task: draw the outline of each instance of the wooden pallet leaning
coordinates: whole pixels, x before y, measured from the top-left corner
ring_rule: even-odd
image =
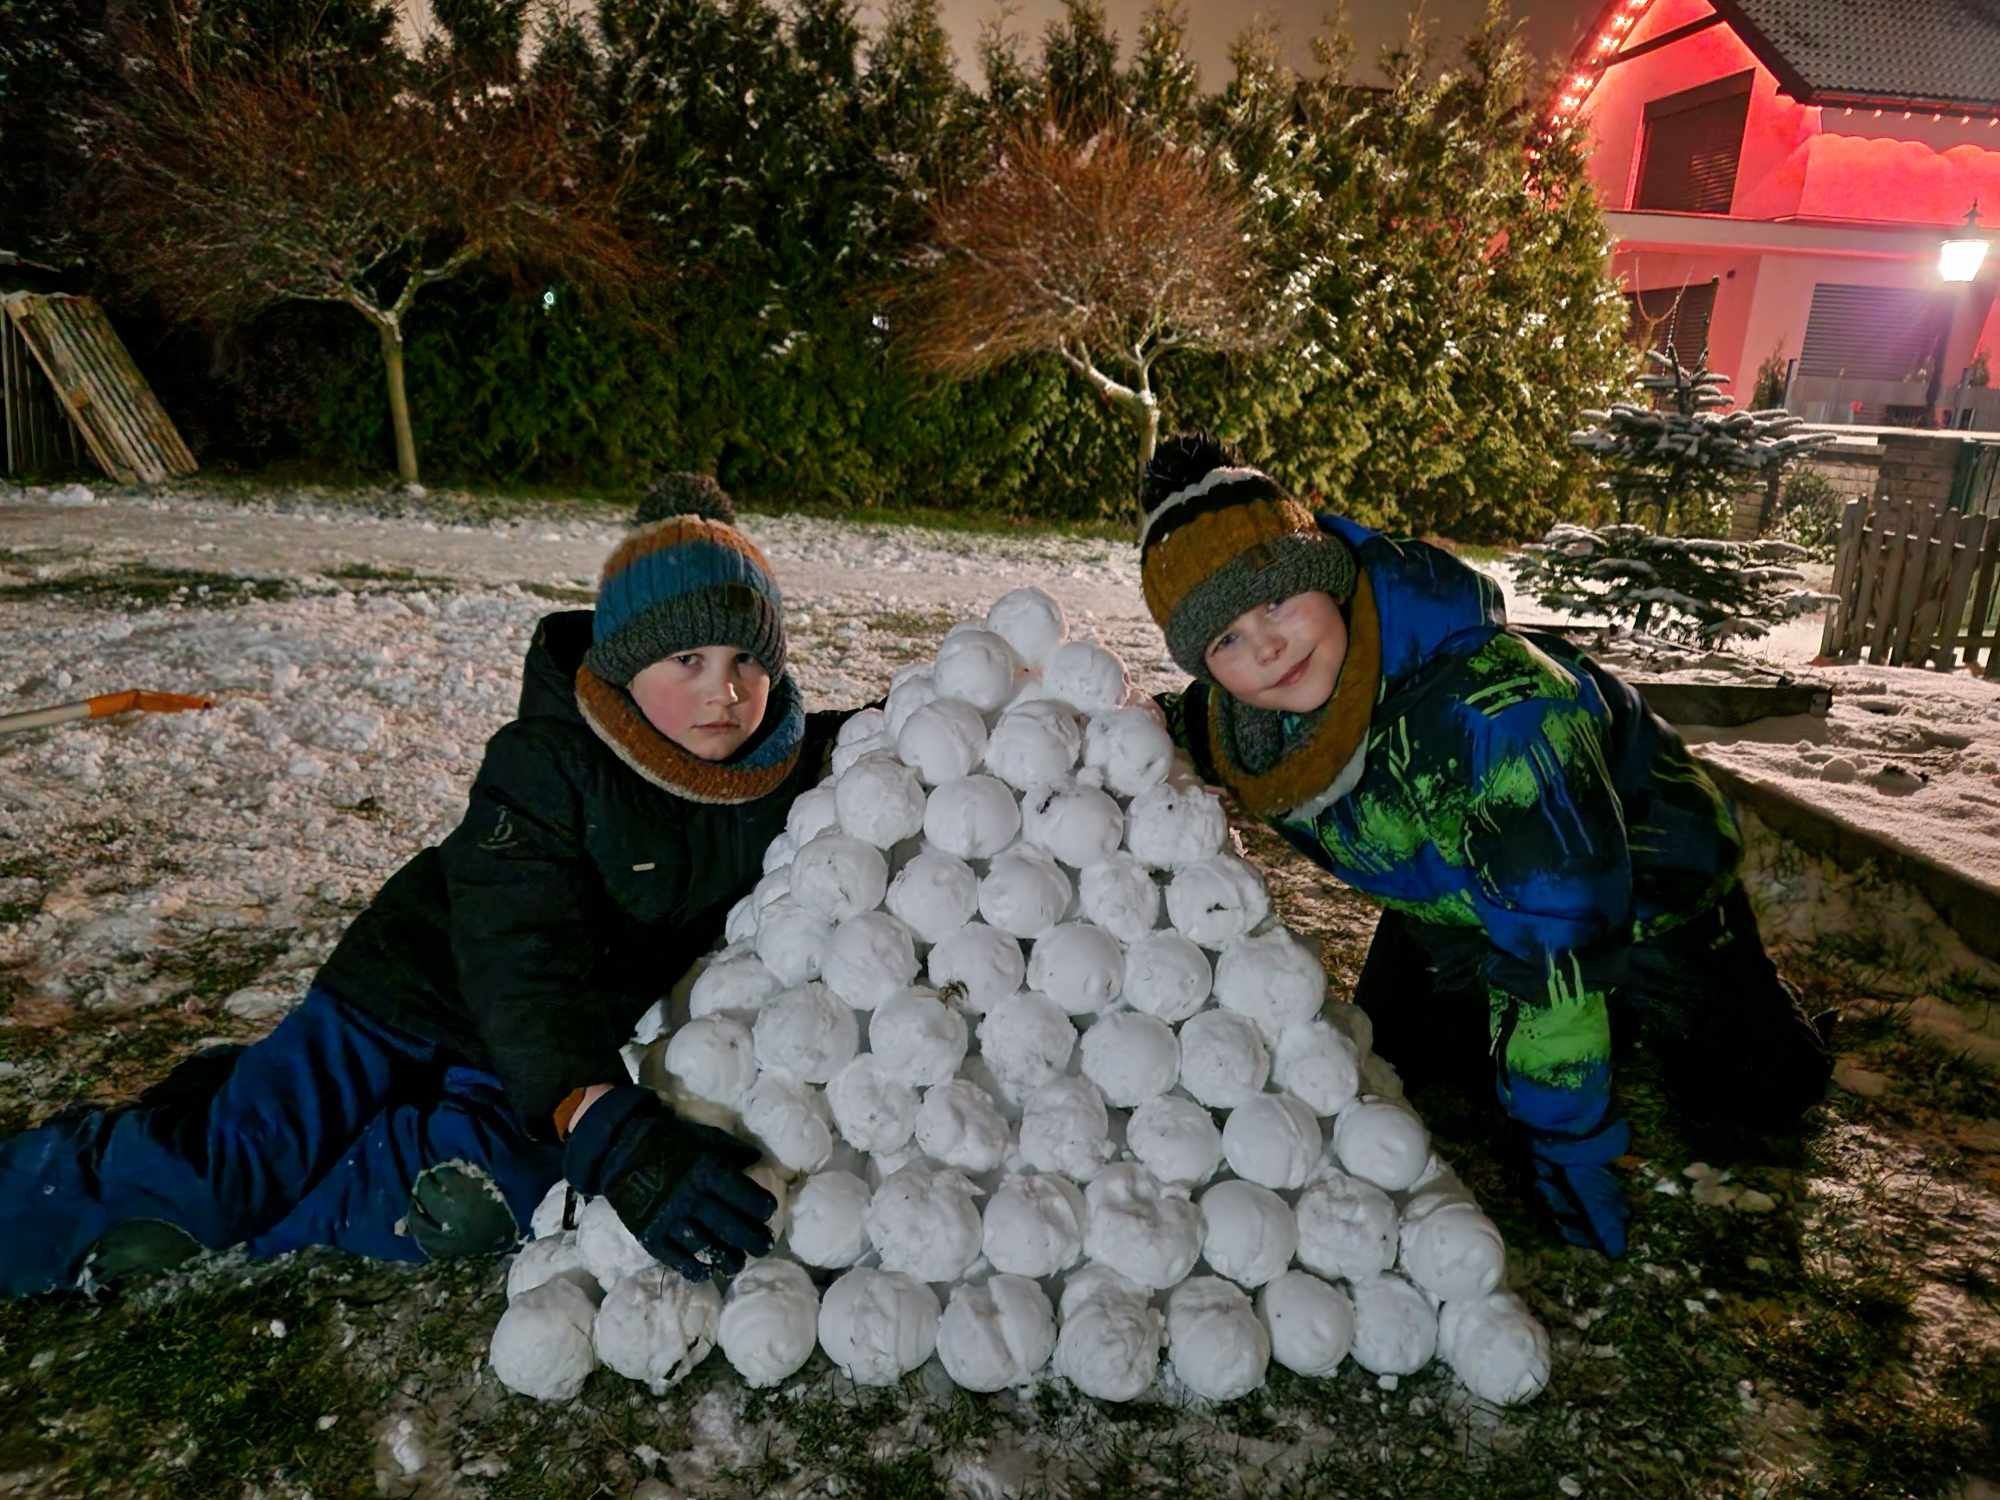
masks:
[[[1982,646],[1985,651],[1984,673],[1990,677],[1995,675],[1996,656],[2000,656],[2000,629],[1989,623],[1995,602],[1996,575],[2000,575],[2000,519],[1988,517],[1984,530],[1983,541],[1976,564],[1976,582],[1972,585],[1973,602],[1964,633],[1954,644],[1964,648],[1966,665],[1981,668],[1979,657]]]
[[[2000,627],[1989,620],[2000,601],[2000,519],[1925,506],[1912,508],[1883,500],[1874,510],[1856,500],[1843,511],[1832,586],[1836,599],[1822,634],[1821,655],[1828,658],[1954,670],[1962,649],[1966,665],[1992,672],[2000,655]]]

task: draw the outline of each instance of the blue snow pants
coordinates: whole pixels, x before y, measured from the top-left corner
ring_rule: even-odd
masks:
[[[531,1138],[496,1078],[315,988],[267,1037],[228,1056],[198,1059],[130,1106],[69,1111],[0,1144],[0,1203],[12,1232],[0,1236],[0,1295],[17,1296],[73,1285],[92,1246],[111,1228],[131,1220],[166,1220],[213,1250],[242,1243],[257,1257],[323,1244],[381,1260],[421,1261],[423,1252],[404,1230],[417,1175],[444,1162],[462,1162],[485,1171],[523,1227],[540,1199],[561,1176],[561,1148]]]

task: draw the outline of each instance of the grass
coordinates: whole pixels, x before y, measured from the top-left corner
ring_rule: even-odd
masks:
[[[121,610],[172,607],[220,609],[252,601],[293,597],[301,591],[296,583],[287,579],[241,577],[234,575],[129,562],[101,571],[72,571],[56,576],[0,584],[0,602],[57,599],[87,607]]]

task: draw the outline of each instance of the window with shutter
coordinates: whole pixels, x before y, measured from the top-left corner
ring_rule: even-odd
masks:
[[[1754,72],[1746,72],[1648,103],[1634,209],[1727,214],[1730,210]]]
[[[1718,282],[1712,279],[1708,282],[1627,293],[1628,315],[1628,338],[1640,347],[1664,351],[1671,337],[1682,365],[1692,369],[1706,348]]]
[[[1800,376],[1895,381],[1930,378],[1942,331],[1950,316],[1949,293],[1885,286],[1820,284],[1815,287],[1797,372]]]

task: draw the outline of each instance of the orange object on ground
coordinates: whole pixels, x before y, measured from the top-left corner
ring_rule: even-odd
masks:
[[[0,735],[69,722],[107,717],[134,711],[157,712],[177,712],[208,709],[214,706],[214,700],[209,697],[139,690],[128,690],[91,697],[86,700],[39,709],[0,715]]]

